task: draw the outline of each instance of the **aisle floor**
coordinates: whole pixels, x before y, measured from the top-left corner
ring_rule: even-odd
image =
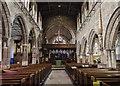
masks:
[[[44,86],[74,86],[70,78],[66,72],[65,70],[52,70],[52,71],[48,77],[46,81]]]

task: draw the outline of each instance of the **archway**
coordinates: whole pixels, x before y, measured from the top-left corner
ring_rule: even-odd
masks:
[[[11,47],[12,51],[13,52],[11,52],[13,56],[12,56],[11,60],[11,64],[17,64],[24,65],[28,65],[28,54],[27,56],[28,52],[28,46],[27,42],[28,44],[27,38],[26,25],[25,27],[24,19],[20,16],[16,16],[14,20],[13,19],[13,23],[11,33],[11,37],[12,49]]]
[[[74,44],[75,44],[75,25],[74,27],[75,23],[76,22],[70,21],[72,20],[68,17],[64,16],[58,16],[52,17],[51,15],[51,17],[47,19],[46,17],[45,21],[46,20],[45,24],[48,24],[44,26],[43,24],[44,28],[45,28],[44,34],[44,37],[47,37],[48,41],[51,37],[53,37],[54,34],[54,37],[56,32],[57,33],[60,29],[60,33],[63,33],[61,34],[69,39],[69,43]],[[53,20],[52,21],[52,22],[49,21]],[[53,34],[49,34],[52,33],[53,33]]]
[[[39,64],[42,63],[42,37],[41,32],[37,38],[37,42],[39,42],[37,44],[39,52],[38,55],[38,62]]]
[[[112,62],[112,66],[115,67],[117,66],[114,64],[115,63],[114,60],[116,59],[117,62],[120,63],[120,27],[119,27],[116,38],[115,48],[116,54],[116,58],[112,59],[113,61]],[[119,66],[116,67],[120,68],[119,67]]]
[[[6,3],[4,2],[0,2],[0,62],[1,68],[9,68],[10,66],[10,59],[8,55],[8,48],[9,44],[8,41],[10,34],[9,33],[10,29],[9,31],[10,25],[9,15],[10,16],[9,10]]]
[[[100,49],[98,36],[99,35],[95,34],[93,39],[92,46],[93,58],[93,62],[96,63],[101,63],[100,58]]]
[[[77,56],[77,63],[80,63],[80,50],[81,52],[80,48],[81,50],[80,45],[80,41],[77,41],[76,51],[78,52],[76,52]]]
[[[107,62],[106,62],[108,67],[116,67],[115,63],[116,65],[116,54],[120,54],[116,51],[115,50],[119,49],[117,44],[115,43],[118,41],[115,41],[119,39],[118,35],[119,36],[120,21],[119,18],[120,20],[120,7],[119,7],[113,12],[112,16],[111,16],[106,29],[105,37],[104,46],[106,50],[107,54],[106,53],[107,57]],[[119,60],[118,61],[119,63]]]
[[[88,63],[89,58],[88,57],[88,51],[89,47],[87,43],[87,41],[85,37],[83,37],[81,47],[82,49],[81,53],[82,51],[82,63]]]
[[[79,42],[79,45],[78,56],[79,63],[82,63],[82,59],[81,54],[82,56],[81,50],[82,52],[81,48],[81,44]]]
[[[36,60],[32,57],[34,56],[34,52],[33,52],[36,47],[36,38],[34,29],[32,27],[32,29],[29,34],[29,44],[28,57],[28,63],[31,64],[33,63],[33,60]],[[35,62],[36,64],[36,61]]]
[[[90,40],[88,40],[89,50],[89,54],[88,52],[89,56],[89,64],[93,64],[94,57],[93,59],[94,50],[95,40],[96,38],[98,41],[98,36],[94,30],[93,28],[90,32],[88,39]]]

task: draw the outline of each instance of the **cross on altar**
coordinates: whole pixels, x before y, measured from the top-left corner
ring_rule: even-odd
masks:
[[[59,36],[63,34],[61,33],[60,32],[58,29],[58,33],[56,33],[54,34],[58,35],[58,45],[60,42],[59,37],[61,37]]]

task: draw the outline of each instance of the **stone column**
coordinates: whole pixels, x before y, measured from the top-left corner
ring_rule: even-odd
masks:
[[[106,64],[106,56],[105,56],[103,51],[100,51],[100,58],[101,64]]]
[[[41,13],[39,11],[38,23],[38,24],[40,28],[40,31],[42,29],[41,24],[42,26],[41,21],[42,23],[41,18]]]
[[[116,68],[116,58],[115,49],[112,49],[111,52],[112,66],[114,68]]]
[[[109,49],[105,50],[107,51],[107,60],[106,64],[107,62],[107,67],[111,68],[112,67],[111,56],[111,50]]]
[[[2,68],[10,68],[10,62],[8,56],[8,48],[7,44],[8,38],[4,37],[6,38],[1,39],[3,40],[2,43],[3,41],[2,52],[2,61],[1,59]]]
[[[33,3],[32,8],[32,16],[34,19],[35,15],[35,7]]]
[[[51,51],[49,49],[49,58],[51,58]]]
[[[37,49],[36,48],[32,48],[32,64],[36,64],[37,56]]]
[[[27,5],[27,9],[29,12],[29,7],[30,1],[28,0]]]
[[[7,57],[8,62],[7,60],[9,69],[10,67],[10,59],[14,57],[14,40],[12,38],[10,42],[9,40],[9,44],[7,53],[8,57],[7,55],[8,59]]]
[[[37,24],[37,6],[35,9],[35,20]]]
[[[77,57],[77,63],[80,63],[80,59],[78,54]]]
[[[2,66],[3,70],[5,68],[7,68],[7,58],[8,54],[7,56],[8,48],[9,47],[4,46],[3,48],[3,52],[2,55],[3,53],[2,58]]]
[[[42,51],[39,51],[39,63],[42,63]]]
[[[91,52],[89,52],[89,64],[93,64],[93,53]]]
[[[85,63],[86,61],[86,54],[82,54],[82,63]]]
[[[80,63],[80,59],[79,61],[80,58],[80,56],[77,51],[77,63]]]
[[[28,65],[28,44],[24,44],[22,45],[23,47],[23,53],[22,62],[23,67],[24,66]]]
[[[38,47],[36,51],[37,57],[37,63],[38,65],[40,61],[39,60],[39,52]]]

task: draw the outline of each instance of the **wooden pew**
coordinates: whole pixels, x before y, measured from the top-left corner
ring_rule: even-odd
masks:
[[[97,78],[93,76],[91,76],[91,80],[94,82],[99,82],[97,81],[107,83],[109,85],[113,85],[114,86],[118,85],[119,86],[120,84],[120,78]]]
[[[30,78],[27,76],[23,76],[11,75],[13,76],[9,75],[5,75],[7,76],[1,76],[0,81],[1,79],[2,83],[0,83],[2,85],[11,85],[11,84],[23,86],[27,85],[29,83],[25,82]]]
[[[92,64],[80,63],[66,63],[66,68],[65,68],[68,73],[71,77],[75,84],[76,84],[80,83],[78,82],[79,80],[79,76],[78,78],[79,74],[77,71],[78,68],[96,68],[98,66],[96,64]],[[76,68],[75,69],[75,67],[76,67]]]
[[[85,86],[89,86],[87,85],[92,86],[93,82],[91,79],[91,75],[92,76],[99,78],[116,78],[120,77],[120,74],[117,74],[120,72],[116,71],[112,71],[106,70],[107,71],[103,70],[105,71],[99,69],[97,70],[91,70],[93,71],[89,70],[83,72],[83,76],[79,76],[84,80],[81,82],[85,82],[84,83]],[[104,81],[103,80],[103,82],[104,82]],[[83,83],[82,83],[82,84],[83,84]]]
[[[84,86],[93,86],[93,83],[97,81],[100,81],[100,84],[103,86],[109,86],[120,85],[119,81],[120,83],[120,80],[117,78],[120,78],[120,71],[117,70],[119,69],[112,69],[114,68],[110,69],[112,68],[101,69],[95,68],[95,66],[90,64],[90,66],[86,67],[81,66],[85,64],[80,64],[74,63],[72,64],[66,64],[66,70],[68,71],[69,75],[74,75],[74,78],[76,79],[73,79],[77,85]],[[73,66],[77,67],[75,70],[70,67],[75,67]],[[94,77],[94,79],[92,78],[90,77]]]
[[[10,68],[22,67],[22,64],[12,64],[11,63]]]
[[[44,80],[44,76],[45,77],[47,73],[51,71],[51,64],[41,64],[37,65],[31,65],[27,67],[23,68],[17,68],[13,70],[15,71],[8,71],[2,74],[2,77],[4,77],[0,79],[4,82],[0,84],[5,85],[7,86],[12,84],[13,85],[20,85],[18,86],[24,85],[23,81],[25,81],[25,86],[26,86],[27,83],[28,85],[29,86],[40,86],[40,81],[41,83],[43,78]],[[17,78],[12,78],[15,77]],[[42,72],[43,70],[43,74]],[[15,83],[14,81],[15,79]]]

